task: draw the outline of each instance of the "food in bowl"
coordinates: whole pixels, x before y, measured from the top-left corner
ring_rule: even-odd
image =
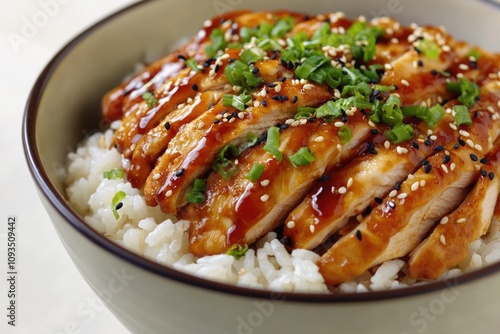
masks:
[[[500,185],[497,175],[500,98],[500,56],[455,40],[440,27],[403,26],[392,18],[349,20],[341,13],[313,16],[283,11],[273,13],[238,11],[205,22],[203,29],[186,45],[146,67],[103,97],[102,112],[111,128],[90,138],[74,153],[69,154],[68,197],[89,224],[111,239],[148,258],[200,276],[243,286],[289,291],[339,292],[387,289],[450,276],[496,261],[500,256],[500,225],[494,213]]]

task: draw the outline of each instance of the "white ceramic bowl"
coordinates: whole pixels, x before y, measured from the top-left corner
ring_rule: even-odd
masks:
[[[27,104],[23,130],[24,145],[28,162],[43,202],[68,252],[81,273],[118,319],[134,333],[365,333],[473,333],[495,333],[499,323],[497,314],[500,307],[500,263],[462,276],[456,279],[392,291],[357,294],[329,295],[274,293],[234,287],[204,280],[159,265],[133,254],[108,240],[87,226],[66,201],[63,181],[60,172],[67,154],[92,130],[100,127],[100,99],[105,92],[119,83],[122,77],[134,68],[134,64],[153,54],[159,56],[182,38],[192,36],[205,20],[227,10],[247,8],[258,10],[283,9],[307,12],[311,14],[342,10],[350,17],[364,15],[368,18],[380,15],[392,15],[406,24],[413,22],[443,25],[457,38],[467,40],[493,51],[499,51],[500,11],[491,5],[471,0],[422,1],[408,0],[347,1],[319,0],[302,1],[264,0],[253,1],[229,0],[197,1],[191,0],[144,1],[119,12],[98,23],[77,37],[61,50],[47,66],[35,84]]]

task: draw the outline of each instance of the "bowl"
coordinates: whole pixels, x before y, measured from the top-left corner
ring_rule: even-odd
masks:
[[[257,10],[285,9],[310,13],[342,11],[349,17],[391,15],[406,24],[414,22],[445,26],[452,35],[496,52],[500,51],[497,33],[500,29],[500,11],[493,5],[471,0],[451,1],[376,0],[371,2],[352,0],[348,2],[328,0],[294,1],[265,1],[217,0],[211,1],[172,0],[140,2],[124,9],[99,22],[75,38],[52,59],[36,81],[27,102],[23,126],[23,140],[27,161],[41,199],[61,240],[81,274],[117,318],[133,333],[283,333],[325,332],[420,333],[424,332],[449,333],[492,332],[499,319],[495,314],[500,304],[499,263],[447,280],[395,290],[352,294],[309,294],[272,292],[232,286],[202,279],[165,267],[134,254],[107,239],[88,226],[66,201],[63,174],[67,154],[75,149],[79,142],[96,130],[102,130],[100,100],[104,93],[119,83],[125,74],[131,72],[136,62],[163,54],[182,38],[192,36],[207,19],[228,10],[247,8]]]

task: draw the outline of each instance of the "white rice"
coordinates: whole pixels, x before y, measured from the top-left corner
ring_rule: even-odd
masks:
[[[119,128],[120,122],[115,122],[110,129],[103,133],[97,133],[88,138],[76,151],[68,156],[67,194],[72,205],[84,218],[89,225],[115,242],[134,252],[159,263],[197,276],[240,286],[291,292],[363,292],[398,288],[421,283],[405,276],[407,268],[404,261],[398,259],[385,262],[372,273],[366,273],[354,281],[343,283],[333,290],[326,286],[315,262],[319,259],[318,255],[311,251],[301,249],[295,250],[290,254],[277,239],[274,232],[269,233],[239,259],[226,254],[196,258],[188,252],[188,234],[189,222],[185,220],[178,221],[175,216],[163,214],[158,207],[147,206],[140,191],[132,187],[126,179],[115,180],[103,179],[103,172],[115,168],[126,168],[128,163],[116,149],[108,149],[113,137],[113,129]],[[440,278],[452,277],[466,271],[477,269],[500,260],[500,222],[495,218],[489,231],[484,237],[470,244],[467,258],[454,269],[446,271]],[[123,206],[119,211],[120,218],[115,220],[110,203],[118,191],[126,192],[126,197],[122,200]]]

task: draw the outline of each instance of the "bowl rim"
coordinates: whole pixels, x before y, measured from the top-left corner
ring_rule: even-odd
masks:
[[[106,238],[88,225],[71,207],[65,198],[61,196],[45,170],[42,163],[36,140],[36,123],[39,105],[45,89],[57,67],[76,46],[99,29],[115,19],[157,1],[150,0],[130,4],[93,24],[68,42],[48,63],[38,77],[31,90],[25,106],[22,124],[22,139],[25,158],[32,177],[39,191],[39,195],[45,197],[53,208],[62,216],[69,225],[97,246],[125,261],[151,273],[190,286],[237,296],[251,297],[255,299],[277,299],[296,302],[311,303],[364,302],[382,300],[388,300],[423,294],[456,286],[494,274],[500,270],[500,262],[451,278],[397,289],[359,293],[338,293],[340,294],[282,292],[263,290],[253,288],[241,287],[197,277],[157,263],[132,252]]]

